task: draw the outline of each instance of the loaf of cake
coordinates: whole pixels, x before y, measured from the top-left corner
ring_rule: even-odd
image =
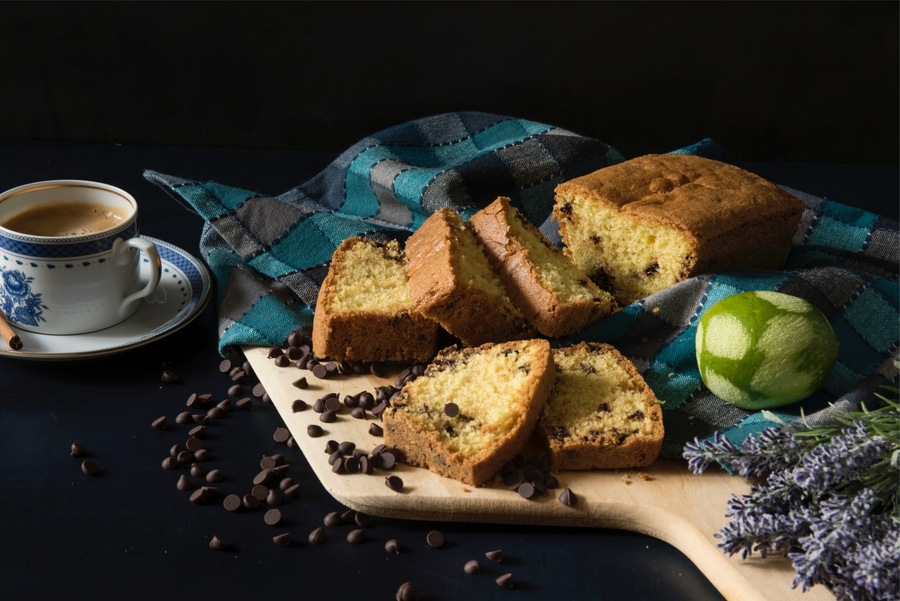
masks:
[[[445,207],[427,218],[407,242],[405,248],[409,264],[409,288],[412,299],[418,311],[437,322],[466,346],[476,346],[488,342],[499,342],[533,337],[535,333],[519,310],[510,299],[498,275],[493,271],[483,250],[469,227],[455,211]]]
[[[662,445],[664,430],[660,403],[632,363],[610,344],[582,342],[572,346],[552,350],[556,372],[555,385],[541,416],[539,430],[546,443],[553,468],[557,470],[582,470],[598,468],[627,468],[648,466],[657,459]]]
[[[611,291],[622,306],[696,274],[747,269],[779,269],[783,267],[804,208],[800,200],[760,177],[734,166],[697,156],[668,154],[639,157],[560,184],[556,189],[553,213],[566,252],[583,271],[602,288]]]
[[[437,353],[440,330],[439,325],[416,310],[410,296],[406,259],[396,240],[384,243],[353,236],[342,242],[333,254],[328,273],[320,289],[314,313],[312,337],[313,352],[316,356],[340,360],[371,362],[396,361],[427,361]]]
[[[469,223],[476,237],[483,247],[492,267],[498,274],[514,304],[519,308],[533,327],[542,335],[553,338],[576,333],[589,324],[612,313],[616,308],[616,303],[611,294],[599,288],[558,248],[552,243],[505,197],[500,197],[472,216]]]
[[[463,348],[451,347],[441,351],[421,376],[404,385],[383,415],[385,445],[395,448],[409,465],[427,468],[436,473],[475,486],[485,483],[521,450],[532,435],[554,382],[554,369],[549,342],[544,339],[528,339]]]

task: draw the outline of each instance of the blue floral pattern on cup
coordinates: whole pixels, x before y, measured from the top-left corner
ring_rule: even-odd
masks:
[[[35,327],[39,326],[40,322],[45,320],[42,316],[43,311],[48,308],[41,302],[41,294],[32,292],[31,288],[34,278],[26,276],[21,270],[8,270],[0,267],[0,308],[4,314],[19,323]]]

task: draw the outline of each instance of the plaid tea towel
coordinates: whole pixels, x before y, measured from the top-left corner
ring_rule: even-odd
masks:
[[[863,211],[791,190],[807,207],[785,272],[717,274],[693,278],[631,305],[561,344],[581,339],[612,342],[631,358],[664,404],[667,435],[663,455],[680,458],[683,443],[721,431],[736,443],[767,426],[797,419],[801,411],[814,421],[830,401],[855,406],[883,384],[895,381],[898,340],[898,225]],[[553,126],[505,116],[470,112],[439,115],[401,124],[365,138],[340,155],[316,177],[274,198],[215,182],[201,182],[147,170],[144,175],[201,215],[206,221],[201,237],[201,250],[217,282],[221,352],[243,345],[275,345],[300,326],[311,324],[316,297],[334,248],[348,236],[362,235],[378,239],[405,238],[433,212],[447,205],[468,216],[500,195],[509,196],[515,205],[551,239],[558,241],[550,216],[556,184],[625,159],[608,144]],[[704,309],[729,294],[754,289],[779,290],[808,299],[828,316],[842,344],[838,363],[823,391],[799,405],[775,412],[745,412],[714,397],[702,385],[694,356],[693,334]],[[727,160],[724,151],[709,139],[676,151]]]

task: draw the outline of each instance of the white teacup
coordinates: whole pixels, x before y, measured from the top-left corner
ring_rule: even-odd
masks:
[[[155,244],[138,236],[136,200],[124,190],[102,183],[79,180],[53,180],[22,185],[0,194],[0,310],[13,325],[27,331],[59,335],[88,333],[110,327],[125,320],[137,310],[140,300],[153,292],[160,279],[161,263]],[[139,277],[139,251],[143,252],[150,266],[150,280],[142,286]]]

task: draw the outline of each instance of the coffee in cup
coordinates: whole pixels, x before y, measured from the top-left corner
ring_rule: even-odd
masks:
[[[48,203],[26,209],[0,222],[0,226],[25,235],[52,237],[66,237],[87,235],[105,231],[123,223],[128,218],[115,207],[109,205],[61,201],[57,203]]]

